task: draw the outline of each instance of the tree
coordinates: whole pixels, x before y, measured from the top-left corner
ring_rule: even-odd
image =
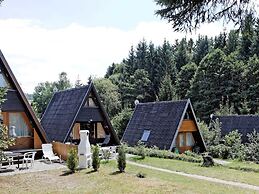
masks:
[[[78,165],[78,154],[77,149],[73,148],[71,148],[68,153],[68,157],[66,162],[67,164],[67,166],[72,173],[74,173]]]
[[[189,90],[191,85],[191,81],[194,76],[197,69],[197,65],[194,63],[189,63],[187,64],[181,68],[181,70],[178,74],[177,76],[175,88],[176,88],[176,95],[181,99],[185,98],[187,97],[187,93]]]
[[[186,38],[183,38],[177,46],[175,47],[174,52],[174,59],[177,69],[177,71],[180,71],[181,67],[187,64],[189,60],[190,56],[188,56],[187,43]]]
[[[126,108],[124,109],[113,118],[112,121],[111,121],[114,128],[119,138],[120,139],[121,139],[123,135],[129,121],[132,116],[133,112],[133,110],[128,108]]]
[[[83,83],[82,85],[80,78],[79,80],[79,76],[78,74],[77,80],[75,82],[75,88],[78,88],[83,86]]]
[[[258,111],[259,109],[259,98],[258,100],[259,92],[259,58],[255,55],[249,59],[247,66],[244,73],[244,77],[246,85],[247,90],[246,91],[246,98],[248,102],[248,106],[251,110],[251,113],[254,113]]]
[[[186,1],[164,0],[155,0],[156,4],[162,8],[156,11],[157,15],[161,16],[161,18],[166,20],[170,23],[172,23],[173,29],[177,31],[191,31],[195,29],[199,28],[202,23],[209,23],[221,20],[222,18],[225,23],[232,22],[238,26],[243,23],[247,13],[256,13],[256,11],[251,0],[242,1],[232,0],[227,1],[217,0],[211,1],[213,0],[190,0]]]
[[[161,83],[159,94],[159,100],[162,101],[169,101],[175,99],[175,89],[172,84],[172,81],[169,75],[167,74],[166,74],[163,79]]]
[[[101,100],[103,103],[104,107],[108,114],[111,118],[113,117],[120,111],[121,107],[120,95],[118,91],[119,90],[117,86],[112,83],[109,79],[104,78],[100,78],[98,79],[94,79],[94,84],[97,90]]]
[[[226,44],[226,50],[227,54],[229,54],[237,50],[238,45],[239,41],[238,42],[239,38],[239,34],[237,30],[231,30],[228,35],[227,41]]]
[[[67,73],[66,72],[62,72],[59,74],[59,78],[58,81],[54,82],[54,85],[58,91],[64,90],[72,87],[72,85],[67,77]]]
[[[203,58],[204,57],[209,53],[210,49],[210,44],[207,36],[203,36],[199,35],[198,38],[198,40],[196,41],[193,53],[193,60],[198,66],[200,62]]]
[[[58,91],[67,89],[71,88],[71,86],[70,82],[67,77],[67,73],[63,72],[59,74],[59,80],[55,82],[48,82],[40,83],[34,88],[32,105],[38,116],[41,117],[44,112],[54,93]]]
[[[100,150],[99,145],[94,145],[92,148],[93,152],[92,157],[92,166],[94,170],[94,171],[98,171],[98,170],[100,167],[100,159],[99,154]]]

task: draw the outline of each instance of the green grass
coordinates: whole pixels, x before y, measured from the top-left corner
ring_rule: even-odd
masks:
[[[133,165],[127,164],[126,173],[118,173],[117,170],[115,161],[111,161],[106,164],[101,164],[101,169],[97,172],[92,172],[90,169],[86,170],[82,170],[73,174],[68,174],[61,170],[57,170],[33,173],[23,174],[5,177],[0,177],[0,186],[1,188],[0,193],[16,193],[14,194],[26,193],[89,193],[93,194],[98,193],[116,193],[120,194],[123,193],[168,193],[226,193],[256,193],[251,190],[245,190],[225,185],[198,180],[177,175],[173,175],[168,173],[137,167]],[[135,175],[140,172],[144,173],[147,178],[139,178]]]
[[[167,159],[163,159],[150,157],[146,157],[144,160],[140,160],[138,157],[134,157],[134,158],[129,159],[138,163],[152,165],[150,166],[158,167],[171,170],[184,172],[187,173],[201,175],[209,177],[212,177],[225,180],[240,182],[254,185],[259,186],[259,173],[242,171],[243,170],[230,169],[230,167],[244,166],[248,166],[249,165],[244,163],[238,162],[234,162],[226,167],[221,166],[207,167],[201,167],[201,165],[197,163],[194,163],[182,161]],[[253,169],[254,168],[258,166],[257,164],[252,164]]]

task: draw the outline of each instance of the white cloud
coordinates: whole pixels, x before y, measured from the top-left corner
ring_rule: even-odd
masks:
[[[53,81],[57,79],[59,73],[63,71],[67,72],[70,79],[74,84],[78,74],[81,80],[85,83],[90,75],[98,76],[99,77],[104,75],[108,66],[114,62],[119,62],[127,56],[131,45],[135,45],[144,38],[149,42],[150,41],[157,45],[162,43],[165,38],[171,42],[173,42],[177,39],[184,37],[187,34],[173,32],[170,25],[164,22],[140,22],[134,29],[127,31],[123,31],[119,29],[106,27],[87,27],[74,23],[63,28],[53,29],[43,28],[39,21],[12,19],[6,20],[0,20],[0,41],[1,49],[24,91],[32,93],[35,86],[40,82],[49,81]],[[218,34],[222,28],[217,25],[205,25],[195,34],[187,37],[193,37],[199,33],[213,36]]]

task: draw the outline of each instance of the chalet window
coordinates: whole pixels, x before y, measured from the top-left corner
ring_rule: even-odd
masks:
[[[91,97],[89,97],[86,102],[85,107],[96,107],[96,105],[93,98]]]
[[[188,132],[187,134],[186,132],[186,146],[194,146],[194,141],[192,133]]]
[[[149,137],[151,131],[149,130],[144,130],[141,140],[142,141],[147,141]]]
[[[14,134],[15,132],[15,136],[31,136],[31,133],[22,115],[23,114],[17,113],[9,113],[9,130],[13,130],[11,132],[13,136]]]
[[[0,87],[8,87],[9,86],[7,81],[3,74],[2,73],[1,71],[0,73]]]
[[[185,146],[184,139],[184,134],[183,133],[179,133],[179,146],[181,147]]]

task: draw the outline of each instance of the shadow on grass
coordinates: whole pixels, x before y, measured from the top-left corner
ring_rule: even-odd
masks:
[[[87,172],[86,173],[86,174],[90,174],[98,172],[99,171],[92,170]]]
[[[110,175],[114,175],[121,174],[123,173],[119,171],[115,171],[115,172],[110,173]]]
[[[75,173],[71,171],[63,171],[63,172],[64,173],[59,176],[67,176]]]
[[[1,170],[0,168],[0,173],[2,173],[13,172],[15,170],[11,169],[3,168]]]
[[[135,157],[131,157],[131,160],[135,161],[133,162],[139,161],[143,161],[144,159],[139,156],[133,156]]]

